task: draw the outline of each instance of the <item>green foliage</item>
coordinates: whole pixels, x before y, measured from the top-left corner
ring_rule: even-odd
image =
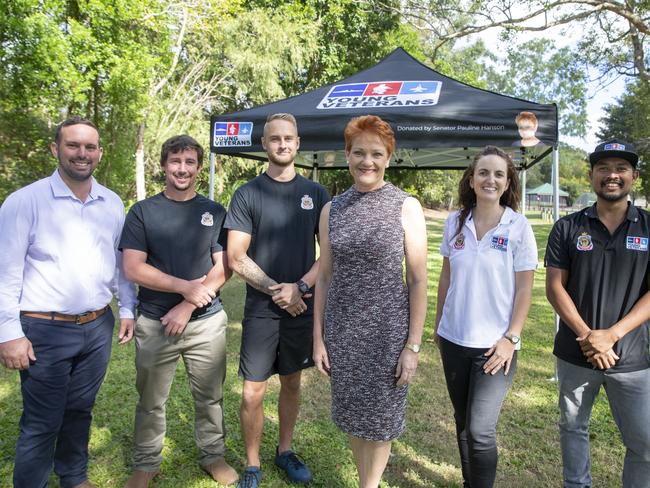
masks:
[[[569,204],[571,205],[581,194],[592,191],[591,189],[588,177],[589,166],[587,162],[587,155],[583,150],[575,148],[560,142],[559,151],[560,188],[569,193]],[[548,157],[527,171],[526,185],[528,189],[535,188],[545,183],[551,183],[552,179],[552,162],[550,157]]]
[[[587,71],[574,51],[569,48],[556,48],[545,39],[538,39],[521,44],[516,44],[508,50],[507,57],[489,70],[487,78],[491,89],[501,93],[540,103],[557,103],[562,134],[585,136],[587,126],[586,97]]]

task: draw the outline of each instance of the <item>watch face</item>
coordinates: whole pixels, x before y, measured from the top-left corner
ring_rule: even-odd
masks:
[[[518,344],[520,341],[520,337],[515,335],[511,335],[509,338],[512,343],[514,344]]]
[[[416,353],[419,353],[420,351],[420,345],[418,344],[407,344],[405,347]]]

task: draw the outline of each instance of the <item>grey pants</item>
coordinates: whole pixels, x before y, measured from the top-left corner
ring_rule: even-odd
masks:
[[[626,451],[621,485],[625,488],[650,488],[650,369],[623,373],[608,373],[604,371],[579,366],[557,359],[559,385],[560,435],[563,463],[564,488],[592,487],[592,481],[590,472],[589,435],[589,421],[594,401],[602,385],[605,389],[613,417],[620,431]]]
[[[227,317],[224,310],[207,318],[191,321],[181,335],[169,337],[164,335],[164,328],[160,321],[147,318],[141,315],[137,320],[135,333],[137,378],[136,385],[140,397],[136,408],[133,468],[145,471],[157,471],[162,461],[162,450],[166,427],[165,406],[174,376],[178,359],[183,357],[194,401],[195,417],[195,438],[199,451],[199,463],[204,467],[224,456],[225,431],[222,406],[223,388],[226,372],[226,333]]]

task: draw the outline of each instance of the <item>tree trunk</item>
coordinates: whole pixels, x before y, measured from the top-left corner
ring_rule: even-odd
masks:
[[[144,139],[145,124],[143,120],[138,127],[136,150],[135,156],[136,164],[135,172],[136,182],[136,194],[138,202],[146,198],[145,179],[145,162]]]

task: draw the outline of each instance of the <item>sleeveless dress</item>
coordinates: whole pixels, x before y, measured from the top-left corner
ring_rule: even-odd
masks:
[[[329,237],[332,255],[332,279],[327,296],[324,329],[324,338],[331,365],[332,420],[344,432],[367,440],[388,441],[398,437],[404,431],[407,384],[397,388],[395,374],[398,360],[407,340],[409,325],[409,299],[403,271],[404,249],[404,232],[401,221],[402,204],[409,195],[387,182],[382,188],[369,192],[360,192],[353,187],[332,200],[329,217]]]

